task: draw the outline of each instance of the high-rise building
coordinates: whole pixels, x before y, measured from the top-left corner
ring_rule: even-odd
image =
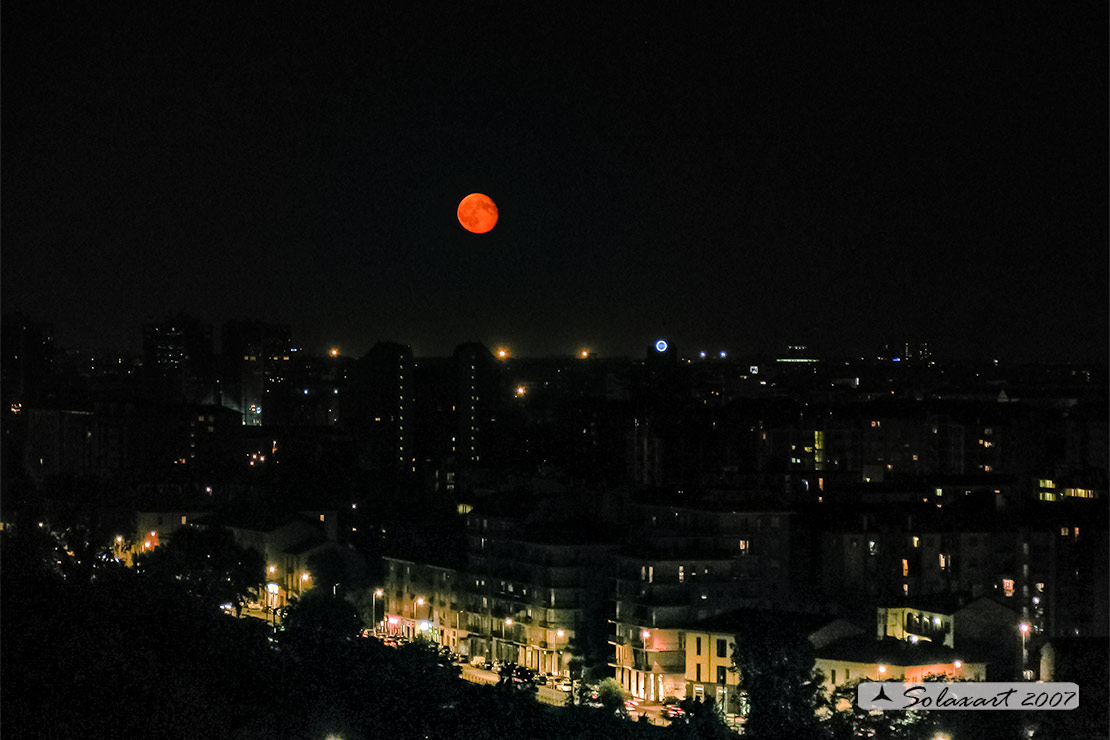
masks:
[[[223,370],[222,397],[223,404],[240,412],[244,425],[257,426],[263,423],[267,392],[271,385],[279,384],[287,373],[293,353],[290,325],[247,320],[226,321],[222,328],[222,366]]]
[[[414,396],[414,361],[411,347],[393,342],[379,342],[357,363],[353,371],[346,423],[358,440],[360,464],[364,469],[377,470],[391,469],[412,472],[415,465],[413,442],[415,429]]]
[[[45,380],[49,376],[53,352],[53,327],[49,324],[32,321],[21,314],[4,314],[0,331],[2,353],[0,386],[3,390],[4,413],[18,414],[26,403],[34,401]]]
[[[212,326],[184,315],[175,315],[159,323],[146,324],[143,328],[143,355],[144,375],[150,390],[163,399],[183,401],[189,403],[213,403],[216,385],[215,362]]]
[[[493,453],[492,434],[502,393],[500,368],[489,349],[479,343],[467,343],[458,346],[454,353],[456,385],[456,434],[453,442],[455,456],[461,466],[475,466],[492,462],[489,456]]]

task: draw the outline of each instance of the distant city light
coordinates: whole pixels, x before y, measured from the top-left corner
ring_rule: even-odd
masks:
[[[521,397],[525,396],[527,392],[527,388],[522,385],[521,386],[517,386],[515,390],[515,394],[517,397]]]
[[[510,351],[508,347],[497,347],[496,350],[496,357],[499,359],[506,359],[510,357]]]
[[[963,665],[961,660],[956,660],[954,663],[955,668],[959,669]]]
[[[660,339],[655,342],[654,348],[655,346],[656,351],[661,353],[667,351],[669,346],[666,340]]]
[[[900,357],[894,357],[893,359],[892,357],[892,362],[900,362]]]
[[[340,352],[338,348],[333,347],[329,351],[329,355],[332,357],[338,357]]]
[[[416,604],[421,606],[425,603],[425,599],[422,597],[418,597],[416,600]]]
[[[419,622],[419,630],[422,632],[428,631],[430,628],[430,624],[427,620]]]
[[[727,356],[727,352],[725,351],[720,351],[719,356],[722,358],[726,358]]]
[[[888,668],[884,665],[879,665],[878,668],[879,673],[885,674]]]
[[[579,351],[579,358],[585,359],[589,357],[590,352],[588,348],[584,348]]]
[[[563,637],[565,634],[564,630],[560,629],[556,632],[557,637]]]
[[[268,592],[272,594],[278,594],[280,590],[279,584],[273,582],[269,582],[266,587]]]
[[[513,622],[512,618],[505,618],[504,622],[506,626],[512,626]]]
[[[1030,625],[1027,623],[1022,622],[1019,626],[1020,631],[1023,633],[1028,633],[1030,629]]]
[[[707,352],[701,351],[699,354],[700,359],[701,358],[705,358],[707,356],[706,353]]]

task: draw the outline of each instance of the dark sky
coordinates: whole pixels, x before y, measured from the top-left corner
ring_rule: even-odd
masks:
[[[942,356],[1106,358],[1108,329],[1107,11],[1105,2],[885,7],[791,11],[745,3],[675,5],[672,14],[599,10],[590,2],[542,12],[468,3],[423,13],[285,4],[88,3],[5,2],[2,17],[2,307],[55,323],[59,343],[137,349],[141,324],[181,310],[214,323],[244,317],[291,323],[298,344],[312,351],[333,344],[359,355],[380,338],[411,343],[418,355],[439,354],[468,339],[510,344],[518,354],[565,353],[587,345],[602,355],[637,354],[658,335],[680,348],[758,352],[801,341],[830,352],[875,348],[885,341],[928,340]],[[489,194],[501,208],[499,225],[485,236],[466,233],[454,218],[457,201],[473,190]]]

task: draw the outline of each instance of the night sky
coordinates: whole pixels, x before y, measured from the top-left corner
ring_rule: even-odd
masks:
[[[415,12],[302,4],[70,3],[9,2],[2,22],[2,308],[54,323],[58,343],[137,350],[143,323],[182,311],[214,323],[245,317],[292,324],[296,343],[312,352],[334,344],[360,356],[378,339],[410,343],[418,355],[445,354],[463,340],[510,345],[517,355],[562,354],[587,346],[602,355],[639,354],[657,336],[669,337],[680,352],[726,349],[742,355],[802,342],[831,353],[876,350],[887,341],[928,340],[940,357],[1106,359],[1108,328],[1108,27],[1106,2],[929,6],[905,3],[786,11],[778,3],[674,4],[671,14],[570,4],[548,12],[468,3]],[[500,223],[484,236],[464,232],[454,216],[459,199],[473,191],[489,194],[500,208]]]

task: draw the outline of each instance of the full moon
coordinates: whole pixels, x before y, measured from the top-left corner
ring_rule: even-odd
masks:
[[[479,193],[473,193],[464,197],[457,208],[457,216],[460,223],[465,229],[473,233],[480,234],[488,232],[496,225],[498,218],[498,210],[496,204],[486,195]]]

